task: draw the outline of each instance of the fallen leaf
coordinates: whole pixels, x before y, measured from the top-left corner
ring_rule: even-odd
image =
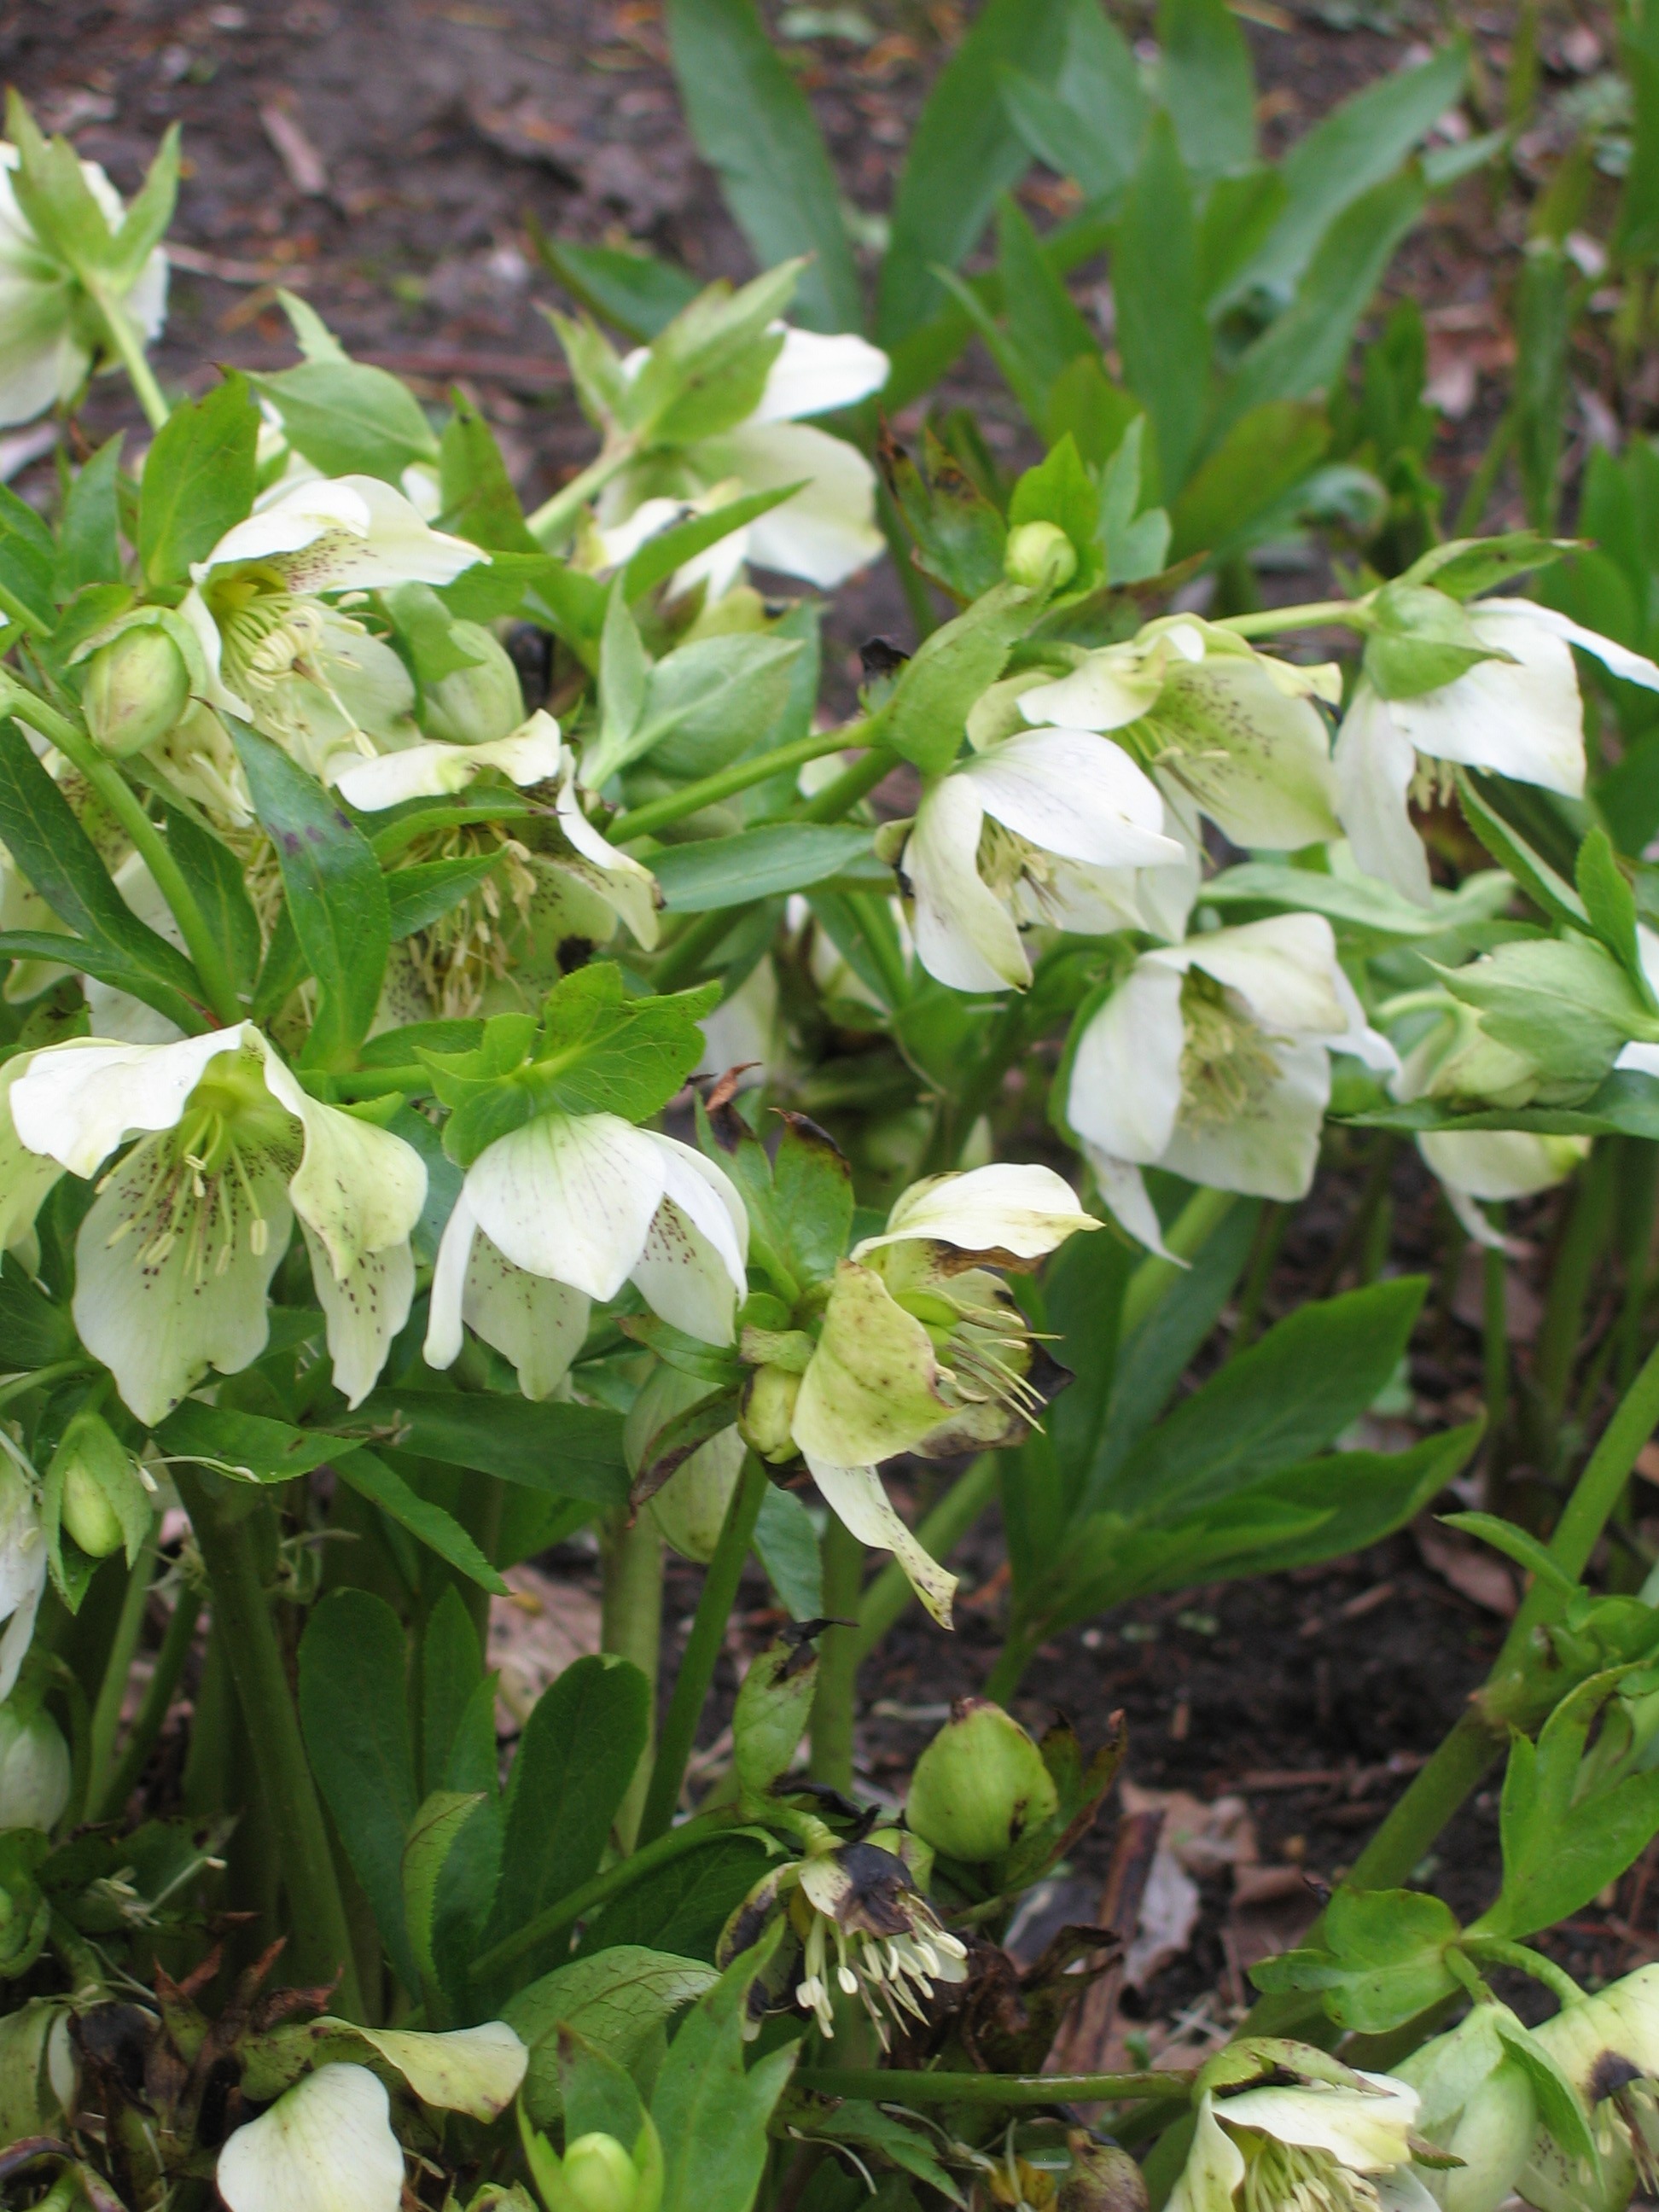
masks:
[[[1518,1599],[1514,1578],[1509,1565],[1488,1548],[1449,1530],[1425,1516],[1413,1524],[1413,1532],[1423,1562],[1469,1601],[1504,1619],[1512,1618],[1517,1608]]]
[[[490,1601],[487,1664],[498,1672],[498,1727],[504,1735],[518,1734],[544,1689],[576,1659],[598,1652],[600,1642],[600,1607],[598,1595],[580,1583],[555,1578],[529,1565],[517,1565],[504,1571],[510,1594]]]

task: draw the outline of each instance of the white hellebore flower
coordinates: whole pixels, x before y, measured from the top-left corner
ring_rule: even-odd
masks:
[[[9,1696],[29,1646],[47,1574],[46,1547],[32,1475],[8,1437],[0,1431],[0,1703]],[[0,1817],[0,1826],[11,1825]]]
[[[998,738],[925,787],[915,817],[895,856],[914,900],[912,924],[917,955],[930,974],[953,988],[968,991],[1028,987],[1032,972],[1020,929],[1035,922],[1088,933],[1146,925],[1149,918],[1136,899],[1136,872],[1182,870],[1178,930],[1192,892],[1186,882],[1190,848],[1165,830],[1166,809],[1158,790],[1126,752],[1084,731],[1044,727]],[[890,851],[898,839],[890,834],[882,849]]]
[[[1425,854],[1410,820],[1408,803],[1423,763],[1449,763],[1487,770],[1571,796],[1583,795],[1585,776],[1582,701],[1570,646],[1577,645],[1625,680],[1659,690],[1659,665],[1547,607],[1516,598],[1479,601],[1462,611],[1478,642],[1511,657],[1479,662],[1450,682],[1411,698],[1385,699],[1362,677],[1339,731],[1334,754],[1338,811],[1360,866],[1424,906],[1430,902],[1430,879]]]
[[[610,1299],[630,1279],[661,1319],[707,1343],[731,1343],[737,1304],[745,1294],[749,1223],[740,1197],[722,1170],[689,1146],[609,1114],[575,1115],[545,1113],[488,1146],[471,1164],[443,1235],[434,1269],[425,1357],[434,1368],[447,1367],[460,1352],[464,1323],[515,1364],[525,1395],[542,1398],[562,1380],[586,1335],[590,1301]]]
[[[1188,615],[1155,620],[1131,641],[1085,653],[1070,675],[1022,691],[1018,707],[1028,722],[1111,734],[1146,767],[1167,794],[1210,817],[1237,846],[1285,850],[1337,836],[1329,744],[1315,699],[1334,703],[1340,696],[1340,672],[1333,665],[1300,666],[1257,652],[1235,633]]]
[[[418,1154],[398,1137],[307,1095],[258,1031],[248,1024],[161,1045],[76,1038],[36,1053],[9,1088],[6,1152],[13,1138],[33,1160],[34,1205],[63,1170],[100,1182],[77,1237],[74,1317],[84,1346],[112,1370],[123,1401],[142,1422],[157,1423],[212,1369],[232,1374],[259,1358],[268,1339],[267,1289],[298,1218],[324,1317],[336,1384],[354,1405],[370,1391],[411,1303],[415,1272],[408,1239],[425,1199],[426,1171]]]
[[[391,2126],[389,2094],[380,2081],[363,2066],[328,2064],[305,2076],[258,2118],[233,2132],[219,2153],[216,2176],[219,2194],[231,2212],[399,2212],[404,2179],[404,2156]]]
[[[870,464],[854,447],[799,419],[851,406],[882,388],[889,372],[888,356],[854,334],[824,335],[785,326],[782,344],[753,413],[732,428],[675,451],[651,455],[615,477],[599,496],[597,517],[605,566],[623,564],[646,541],[694,508],[702,510],[744,495],[802,483],[794,496],[726,538],[681,572],[681,588],[706,579],[710,600],[726,592],[746,561],[831,589],[878,556],[885,544],[874,516],[875,477]],[[622,371],[631,381],[649,356],[642,348],[623,359]]]
[[[413,739],[414,684],[398,655],[349,613],[321,596],[418,582],[441,586],[488,556],[464,540],[433,531],[407,499],[377,478],[353,476],[300,483],[273,504],[237,523],[191,571],[192,586],[179,610],[199,645],[203,665],[191,687],[208,705],[248,720],[326,781],[350,758]]]
[[[1144,955],[1085,1023],[1073,1054],[1066,1110],[1099,1181],[1103,1196],[1123,1225],[1155,1252],[1164,1249],[1140,1170],[1156,1164],[1200,1184],[1289,1201],[1304,1195],[1311,1182],[1331,1082],[1329,1053],[1345,1050],[1389,1073],[1398,1065],[1392,1046],[1367,1025],[1358,1001],[1338,962],[1331,926],[1322,915],[1297,912],[1206,934]]]
[[[1659,1965],[1648,1965],[1559,2011],[1532,2031],[1534,2038],[1567,2076],[1593,2133],[1601,2167],[1599,2176],[1541,2128],[1516,2188],[1525,2202],[1544,2212],[1623,2212],[1638,2185],[1648,2198],[1659,2185]]]
[[[0,140],[0,427],[21,423],[73,398],[105,342],[103,319],[87,300],[74,276],[41,240],[16,201],[10,174],[20,166],[15,146]],[[146,343],[158,337],[165,319],[168,272],[165,252],[158,246],[144,262],[119,305]],[[82,161],[80,171],[88,190],[114,230],[123,219],[123,203],[101,166]]]
[[[1250,2088],[1223,2099],[1206,2093],[1200,2100],[1194,2145],[1168,2202],[1168,2212],[1436,2212],[1435,2201],[1411,2169],[1410,2136],[1419,2108],[1417,2092],[1391,2076],[1362,2074],[1356,2088],[1320,2082]]]

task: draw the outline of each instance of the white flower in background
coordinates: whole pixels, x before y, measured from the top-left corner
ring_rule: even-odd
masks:
[[[330,2064],[306,2075],[257,2119],[233,2132],[219,2153],[216,2177],[219,2194],[231,2212],[398,2212],[404,2190],[404,2155],[391,2125],[387,2090],[371,2071],[354,2064]]]
[[[446,584],[487,555],[465,541],[432,531],[407,498],[374,477],[354,476],[299,483],[275,503],[232,527],[204,562],[191,565],[192,586],[179,610],[198,641],[204,665],[191,687],[207,705],[247,720],[325,781],[349,757],[414,740],[414,683],[397,653],[344,608],[322,597],[409,583]]]
[[[1547,607],[1522,599],[1492,599],[1462,610],[1477,641],[1511,658],[1480,661],[1446,684],[1410,698],[1384,699],[1363,676],[1339,730],[1334,755],[1338,811],[1360,866],[1424,906],[1431,901],[1427,858],[1409,817],[1409,799],[1433,783],[1432,763],[1463,764],[1577,797],[1583,792],[1585,775],[1582,702],[1570,647],[1576,644],[1625,680],[1659,690],[1659,665]]]
[[[1328,841],[1338,834],[1328,737],[1315,699],[1334,703],[1340,697],[1340,673],[1334,665],[1300,666],[1258,653],[1237,634],[1189,616],[1174,616],[1149,623],[1133,641],[1085,653],[1070,675],[1022,690],[1018,704],[1027,722],[1110,734],[1146,767],[1167,794],[1208,816],[1240,848],[1285,850]]]
[[[883,1234],[862,1241],[836,1270],[817,1343],[798,1373],[759,1364],[745,1405],[745,1432],[768,1458],[804,1457],[825,1502],[860,1540],[892,1553],[930,1613],[948,1626],[956,1579],[929,1556],[894,1510],[878,1476],[878,1463],[908,1450],[935,1457],[1014,1442],[1028,1431],[1058,1377],[993,1267],[1028,1268],[1077,1231],[1098,1227],[1060,1176],[1041,1164],[1000,1164],[919,1182],[899,1197]]]
[[[1252,2088],[1223,2098],[1204,2094],[1188,2160],[1168,2201],[1168,2212],[1436,2212],[1434,2199],[1411,2169],[1410,2138],[1419,2106],[1416,2092],[1391,2076],[1361,2074],[1356,2087],[1322,2082]]]
[[[595,509],[604,565],[623,564],[649,538],[684,517],[748,494],[803,483],[796,495],[722,540],[679,572],[678,588],[704,580],[712,601],[736,581],[744,561],[830,589],[878,556],[885,543],[875,520],[875,476],[870,464],[854,447],[799,419],[849,407],[881,389],[890,371],[887,356],[854,334],[826,335],[785,327],[783,343],[753,414],[731,430],[676,450],[651,455],[626,470],[603,489]],[[622,372],[631,381],[649,356],[643,348],[624,358]]]
[[[261,1355],[268,1338],[267,1287],[299,1218],[325,1323],[336,1384],[354,1405],[371,1389],[413,1297],[414,1270],[408,1239],[425,1199],[426,1168],[403,1140],[356,1116],[310,1098],[251,1024],[161,1045],[76,1038],[34,1054],[9,1088],[8,1138],[42,1164],[33,1171],[34,1206],[62,1170],[100,1180],[77,1237],[74,1317],[83,1345],[112,1370],[122,1398],[140,1421],[156,1423],[211,1369],[236,1373]],[[140,1140],[106,1167],[129,1138]]]
[[[1026,988],[1033,973],[1020,930],[1035,923],[1088,934],[1152,925],[1138,887],[1169,872],[1181,928],[1192,890],[1192,848],[1166,832],[1166,807],[1157,788],[1127,754],[1085,731],[1045,727],[998,738],[925,787],[914,823],[891,825],[882,842],[883,855],[893,858],[910,892],[915,947],[923,966],[939,980],[961,991]]]
[[[86,297],[75,276],[41,240],[17,204],[10,177],[20,163],[17,150],[10,143],[0,142],[0,427],[21,423],[74,397],[104,343],[103,319]],[[141,267],[119,304],[146,343],[158,337],[165,321],[168,275],[166,254],[158,246]],[[84,161],[79,166],[86,185],[114,229],[123,219],[123,203],[101,166]]]
[[[1330,1052],[1344,1050],[1389,1073],[1398,1066],[1393,1048],[1370,1026],[1337,958],[1332,927],[1323,916],[1297,912],[1216,932],[1143,955],[1089,1019],[1076,1044],[1065,1112],[1099,1180],[1102,1195],[1122,1224],[1155,1252],[1164,1249],[1140,1170],[1157,1164],[1199,1184],[1285,1200],[1303,1197],[1311,1183],[1330,1087]]]
[[[706,1343],[731,1343],[737,1304],[746,1293],[748,1215],[724,1171],[686,1145],[612,1115],[544,1114],[487,1146],[472,1164],[444,1232],[434,1269],[425,1357],[435,1369],[451,1365],[461,1348],[463,1322],[515,1364],[526,1395],[543,1397],[561,1381],[586,1334],[590,1301],[612,1298],[629,1279],[659,1317]]]
[[[8,1436],[0,1430],[0,1702],[10,1695],[30,1643],[47,1575],[47,1550],[32,1474]]]

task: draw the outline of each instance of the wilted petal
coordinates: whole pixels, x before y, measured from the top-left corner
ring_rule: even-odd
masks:
[[[228,1052],[264,1048],[249,1024],[245,1024],[161,1045],[132,1045],[94,1039],[73,1039],[36,1053],[10,1093],[11,1116],[19,1138],[30,1151],[49,1156],[81,1177],[89,1177],[127,1136],[174,1127],[191,1094],[213,1060]]]
[[[951,1604],[957,1581],[925,1551],[892,1507],[872,1466],[841,1466],[806,1453],[808,1467],[826,1504],[854,1537],[870,1547],[890,1551],[927,1613],[944,1627],[951,1626]]]
[[[423,2104],[440,2110],[459,2111],[486,2124],[499,2116],[516,2094],[526,2070],[528,2053],[520,2037],[502,2021],[493,2021],[464,2030],[437,2033],[351,2028],[402,2073],[410,2089]]]
[[[969,761],[958,773],[971,778],[985,810],[1014,832],[1048,852],[1094,866],[1143,867],[1178,863],[1186,857],[1181,844],[1164,833],[1164,806],[1155,784],[1121,748],[1086,732],[1058,728],[1032,731],[1000,741]]]
[[[913,894],[915,939],[918,957],[929,973],[954,989],[969,991],[1026,988],[1031,973],[1017,926],[1005,905],[981,880],[976,863],[984,811],[972,778],[949,775],[924,793],[900,866]]]
[[[745,424],[695,449],[698,466],[712,477],[740,479],[745,494],[802,483],[802,489],[749,525],[747,556],[756,564],[832,590],[884,551],[885,541],[874,520],[875,477],[870,464],[853,445],[803,423],[776,422],[762,425]]]
[[[1410,2139],[1420,2103],[1416,2090],[1391,2076],[1365,2073],[1369,2091],[1325,2085],[1268,2087],[1249,2089],[1226,2099],[1217,2109],[1228,2126],[1256,2130],[1289,2145],[1324,2151],[1356,2172],[1374,2174],[1410,2161]]]
[[[926,1328],[891,1297],[881,1278],[871,1270],[843,1260],[837,1267],[819,1340],[806,1368],[791,1423],[794,1441],[805,1454],[847,1467],[877,1462],[907,1449],[937,1427],[951,1409],[938,1389],[938,1360]]]
[[[881,390],[890,371],[888,355],[853,333],[825,334],[786,326],[781,348],[773,363],[758,405],[746,422],[755,426],[789,422],[847,408]]]
[[[331,2063],[306,2076],[258,2119],[234,2132],[219,2153],[216,2176],[218,2191],[231,2212],[399,2212],[404,2175],[404,2155],[390,2125],[389,2100],[383,2084],[364,2067]]]
[[[1180,971],[1151,956],[1142,959],[1091,1018],[1073,1055],[1066,1110],[1067,1121],[1080,1138],[1115,1160],[1146,1164],[1159,1160],[1171,1137],[1181,1103],[1181,1068],[1185,1037],[1181,1004],[1182,979]]]
[[[615,1115],[547,1114],[491,1144],[468,1170],[466,1198],[476,1221],[510,1261],[532,1273],[564,1282],[599,1300],[612,1298],[638,1263],[663,1194],[665,1168],[653,1138]]]
[[[1427,856],[1409,816],[1408,793],[1417,767],[1414,744],[1395,720],[1395,708],[1362,679],[1339,730],[1334,756],[1338,811],[1356,861],[1364,873],[1387,884],[1424,908],[1432,902]]]
[[[854,1258],[904,1238],[939,1240],[970,1252],[1005,1252],[1021,1259],[1033,1259],[1051,1251],[1077,1231],[1097,1227],[1067,1183],[1054,1170],[1041,1164],[1007,1163],[928,1178],[910,1186],[892,1206],[885,1232],[859,1243]]]

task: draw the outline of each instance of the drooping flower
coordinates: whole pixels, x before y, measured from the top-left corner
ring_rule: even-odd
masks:
[[[1329,743],[1315,699],[1334,703],[1340,696],[1340,673],[1334,665],[1301,666],[1260,653],[1231,631],[1185,615],[1160,617],[1126,643],[1088,652],[1070,675],[1022,690],[1018,707],[1028,722],[1112,734],[1173,798],[1207,816],[1238,847],[1285,850],[1337,836]]]
[[[370,1390],[412,1300],[414,1273],[408,1237],[424,1201],[427,1174],[417,1153],[397,1136],[307,1096],[260,1033],[246,1023],[205,1036],[150,1045],[76,1038],[34,1054],[9,1090],[9,1130],[35,1167],[34,1206],[62,1170],[98,1180],[97,1194],[78,1231],[74,1316],[83,1345],[112,1370],[123,1400],[141,1421],[157,1422],[209,1371],[237,1372],[261,1355],[268,1337],[267,1287],[299,1218],[339,1389],[355,1405]]]
[[[1416,2130],[1429,2142],[1462,2162],[1459,2165],[1423,2172],[1423,2184],[1443,2212],[1494,2212],[1507,2201],[1532,2150],[1539,2127],[1539,2103],[1534,2081],[1553,2063],[1512,2012],[1495,2001],[1477,2002],[1457,2027],[1425,2043],[1399,2065],[1397,2077],[1419,2092],[1420,2103]],[[1571,2110],[1571,2090],[1562,2082],[1562,2101]]]
[[[1659,1965],[1648,1965],[1558,2012],[1532,2031],[1534,2039],[1567,2077],[1593,2131],[1601,2168],[1599,2176],[1541,2129],[1516,2187],[1521,2197],[1540,2212],[1621,2212],[1638,2185],[1649,2195],[1659,2185]]]
[[[1169,2212],[1435,2212],[1435,2201],[1411,2167],[1410,2137],[1419,2106],[1416,2091],[1387,2075],[1359,2074],[1352,2087],[1317,2081],[1250,2088],[1224,2097],[1206,2091],[1200,2099],[1194,2144],[1169,2200]]]
[[[1302,1197],[1311,1183],[1330,1086],[1330,1052],[1348,1051],[1379,1070],[1397,1066],[1393,1048],[1370,1027],[1338,961],[1330,923],[1322,915],[1297,912],[1224,929],[1143,955],[1086,1020],[1076,1042],[1065,1109],[1100,1182],[1102,1195],[1124,1226],[1156,1252],[1164,1249],[1140,1170],[1156,1164],[1200,1184],[1286,1200]]]
[[[390,2124],[390,2101],[385,2086],[364,2066],[327,2064],[306,2075],[258,2118],[233,2132],[219,2153],[216,2177],[219,2194],[231,2212],[399,2212],[405,2171],[403,2152]]]
[[[191,571],[192,586],[179,610],[198,644],[203,666],[192,673],[192,689],[208,705],[249,720],[326,781],[356,757],[415,740],[413,683],[398,653],[331,596],[412,582],[443,585],[488,556],[475,545],[432,530],[406,498],[375,477],[352,476],[300,483],[279,500],[235,525]]]
[[[854,334],[823,335],[777,325],[784,338],[757,406],[744,420],[720,434],[645,457],[612,480],[600,495],[596,512],[605,565],[624,563],[647,540],[692,511],[704,511],[744,495],[801,483],[794,496],[721,540],[680,572],[679,588],[703,580],[713,600],[736,581],[744,561],[831,589],[878,556],[885,544],[874,516],[875,475],[858,448],[801,420],[852,406],[882,388],[890,369],[886,356]],[[644,348],[625,357],[621,374],[632,383],[650,357]]]
[[[1576,797],[1583,794],[1585,774],[1582,701],[1570,646],[1592,653],[1618,677],[1659,690],[1659,665],[1532,600],[1499,598],[1462,610],[1475,641],[1503,657],[1480,660],[1444,684],[1409,697],[1383,698],[1369,678],[1362,677],[1339,731],[1334,754],[1338,811],[1360,866],[1424,906],[1431,901],[1427,857],[1409,818],[1410,798],[1435,786],[1437,763],[1464,764]]]
[[[836,1267],[815,1343],[753,1344],[757,1365],[744,1410],[745,1434],[763,1455],[783,1460],[801,1453],[829,1506],[860,1540],[892,1553],[933,1616],[948,1626],[956,1580],[933,1559],[893,1509],[876,1471],[880,1462],[908,1450],[938,1457],[1018,1441],[1064,1376],[1043,1352],[994,1268],[1027,1268],[1078,1231],[1097,1227],[1059,1175],[1042,1166],[1002,1164],[917,1182],[898,1199],[883,1234],[863,1241]]]
[[[1147,775],[1120,749],[1078,729],[1042,728],[1001,737],[926,787],[913,823],[890,825],[881,848],[895,861],[910,893],[916,954],[929,973],[957,990],[1025,988],[1033,971],[1020,932],[1035,922],[1087,934],[1158,925],[1139,893],[1142,870],[1155,897],[1158,879],[1170,874],[1181,914],[1169,916],[1179,931],[1194,886],[1188,879],[1191,848],[1167,832],[1165,803]]]
[[[663,1320],[707,1343],[731,1343],[737,1304],[745,1293],[749,1222],[740,1198],[724,1172],[687,1145],[607,1113],[576,1115],[544,1114],[488,1146],[472,1163],[444,1232],[434,1270],[425,1358],[433,1367],[447,1367],[459,1353],[464,1322],[514,1363],[526,1395],[543,1396],[561,1381],[585,1337],[591,1301],[612,1298],[629,1279]]]

